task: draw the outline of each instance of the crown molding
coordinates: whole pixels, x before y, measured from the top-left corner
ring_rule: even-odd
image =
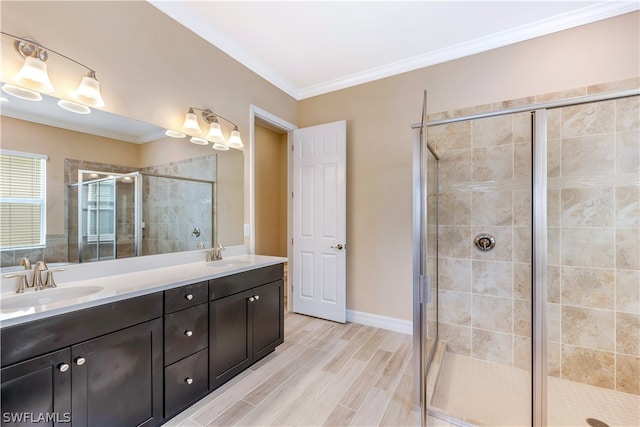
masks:
[[[296,99],[298,99],[299,88],[285,78],[271,67],[259,60],[253,55],[230,38],[215,28],[203,18],[196,14],[183,3],[178,1],[154,0],[146,0],[153,6],[177,22],[184,26],[228,55],[281,90]]]
[[[636,1],[614,1],[605,2],[576,11],[497,33],[424,54],[348,76],[325,83],[300,89],[298,93],[298,100],[320,95],[361,84],[461,58],[572,28],[623,14],[640,10],[640,3]]]
[[[296,86],[272,68],[258,59],[229,38],[214,28],[202,18],[179,2],[170,2],[159,0],[148,0],[149,3],[181,24],[185,26],[269,82],[297,100],[300,100],[384,78],[490,50],[575,27],[635,11],[640,10],[640,4],[637,0],[606,1],[571,12],[511,29],[456,45],[357,73],[323,83],[302,88]]]

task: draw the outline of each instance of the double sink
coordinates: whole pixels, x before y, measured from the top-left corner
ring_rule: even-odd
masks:
[[[28,309],[37,306],[45,306],[73,300],[84,302],[114,295],[107,287],[98,285],[80,284],[76,284],[60,285],[55,288],[46,288],[38,291],[28,290],[24,293],[19,294],[13,293],[4,294],[0,296],[0,311],[4,312]],[[209,269],[215,269],[210,272],[215,273],[249,266],[254,262],[246,256],[235,257],[203,263]]]

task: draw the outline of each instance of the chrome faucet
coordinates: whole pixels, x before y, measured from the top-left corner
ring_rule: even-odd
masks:
[[[44,261],[41,260],[36,262],[34,269],[32,284],[28,287],[33,287],[36,291],[41,289],[45,287],[46,283],[42,281],[41,273],[47,271],[48,269]]]
[[[206,250],[206,262],[208,262],[222,260],[222,250],[225,250],[224,246],[219,243],[218,243],[208,250]]]
[[[214,261],[217,260],[222,260],[222,251],[226,249],[224,247],[222,244],[218,243],[212,248],[212,256]]]

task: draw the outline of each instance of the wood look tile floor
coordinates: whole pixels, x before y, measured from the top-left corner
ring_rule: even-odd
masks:
[[[419,412],[413,410],[412,382],[412,336],[353,323],[341,324],[291,313],[285,313],[285,342],[272,353],[169,421],[168,426],[420,426]]]

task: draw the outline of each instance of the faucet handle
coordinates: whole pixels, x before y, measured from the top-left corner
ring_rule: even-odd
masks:
[[[3,275],[4,278],[13,278],[18,277],[19,279],[18,286],[16,292],[17,293],[24,293],[25,289],[25,288],[29,287],[27,280],[27,272],[26,271],[22,272],[14,273]]]
[[[31,268],[31,263],[29,259],[30,258],[24,257],[20,260],[20,265],[24,267],[25,270],[30,270]]]

